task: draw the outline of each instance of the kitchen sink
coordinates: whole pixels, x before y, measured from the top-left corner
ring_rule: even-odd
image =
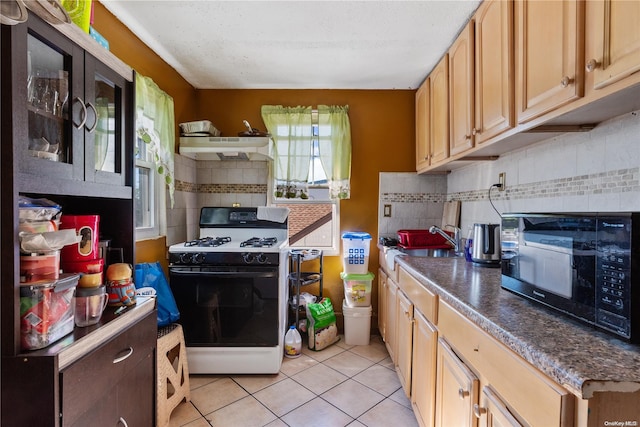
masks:
[[[426,248],[414,249],[408,249],[402,248],[401,252],[410,256],[421,257],[450,257],[463,256],[455,253],[454,249],[441,249],[443,248],[435,249]]]

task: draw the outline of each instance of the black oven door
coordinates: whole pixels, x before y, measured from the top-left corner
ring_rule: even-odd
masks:
[[[277,346],[279,337],[278,294],[278,267],[170,267],[170,285],[180,312],[180,319],[184,332],[186,345],[190,347],[256,347]]]

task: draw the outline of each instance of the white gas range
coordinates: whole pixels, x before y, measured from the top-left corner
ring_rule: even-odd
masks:
[[[169,249],[169,271],[170,285],[180,312],[180,321],[184,331],[190,373],[199,374],[266,374],[278,372],[282,363],[284,335],[287,329],[288,271],[288,210],[280,208],[256,207],[203,207],[200,216],[200,238],[193,241],[172,245]]]

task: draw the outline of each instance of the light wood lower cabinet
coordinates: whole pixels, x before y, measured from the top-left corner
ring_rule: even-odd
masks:
[[[414,320],[414,306],[402,290],[397,290],[397,302],[396,306],[397,312],[397,341],[396,370],[405,393],[409,397],[411,393],[412,369],[413,324]]]
[[[411,384],[411,401],[415,416],[421,427],[430,427],[434,425],[435,415],[435,394],[437,343],[438,335],[436,327],[426,319],[424,315],[417,310],[414,310],[413,347],[412,381]]]
[[[502,396],[514,415],[525,425],[538,426],[572,426],[574,422],[574,413],[575,397],[567,391],[485,332],[444,301],[440,300],[438,308],[438,327],[440,339],[444,338],[460,359],[479,376],[482,386],[490,386]]]
[[[576,397],[566,390],[480,328],[446,302],[429,290],[407,271],[397,266],[393,277],[397,277],[397,281],[380,270],[379,281],[381,323],[385,342],[404,390],[409,397],[417,420],[421,427],[469,426],[474,427],[497,426],[526,426],[563,427],[586,424],[577,419],[579,414],[594,413],[586,408],[576,407]]]
[[[493,390],[491,386],[484,386],[482,392],[480,399],[482,403],[474,405],[474,414],[479,420],[479,427],[524,427],[508,409],[507,406],[498,394]]]
[[[398,285],[389,277],[387,277],[385,295],[385,309],[384,307],[386,321],[385,322],[385,344],[391,359],[394,363],[394,365],[397,364],[397,341],[398,337],[397,328],[397,302],[396,302],[398,290]]]
[[[384,342],[386,336],[386,287],[387,275],[383,269],[379,267],[378,272],[378,329],[381,336]]]
[[[437,363],[436,402],[436,426],[446,426],[473,427],[477,426],[477,419],[473,413],[474,405],[478,404],[479,379],[457,356],[444,339],[438,338]]]

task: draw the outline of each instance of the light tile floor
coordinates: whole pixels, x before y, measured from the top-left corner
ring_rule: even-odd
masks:
[[[183,402],[172,412],[170,427],[251,427],[270,426],[338,427],[342,426],[359,427],[418,426],[409,401],[403,391],[381,336],[373,335],[368,346],[349,346],[344,343],[344,337],[337,343],[319,352],[311,351],[303,344],[303,354],[297,358],[284,358],[280,373],[272,375],[190,375],[191,402]]]

